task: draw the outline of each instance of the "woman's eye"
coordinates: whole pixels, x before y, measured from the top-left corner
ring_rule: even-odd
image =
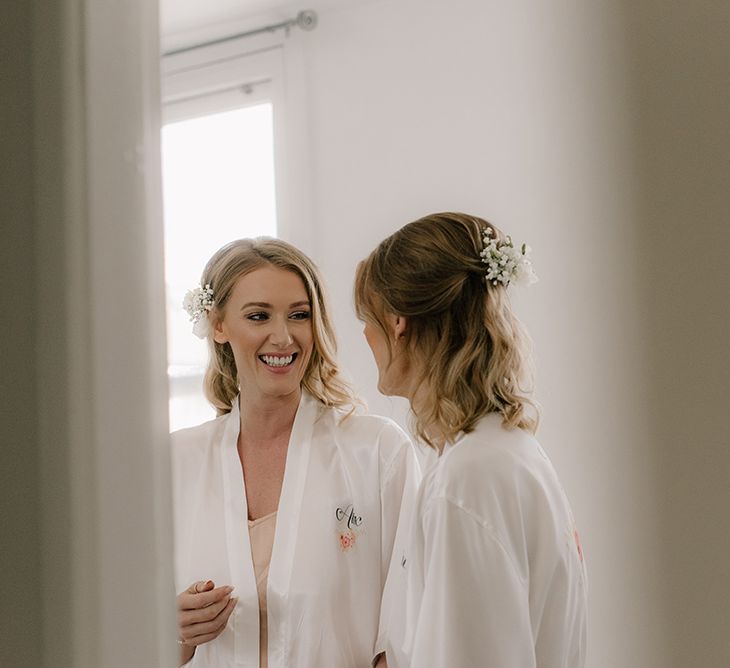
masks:
[[[295,320],[306,320],[310,318],[312,314],[308,311],[297,311],[299,312],[292,313],[290,317]]]
[[[268,314],[263,312],[258,312],[256,313],[251,313],[246,316],[247,320],[258,321],[263,321],[268,319]]]

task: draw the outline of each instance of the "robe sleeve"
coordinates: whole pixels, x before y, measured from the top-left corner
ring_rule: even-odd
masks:
[[[420,608],[415,624],[411,649],[411,665],[426,668],[485,666],[492,668],[530,668],[536,665],[534,644],[529,611],[529,596],[527,584],[520,576],[515,562],[491,527],[480,518],[446,498],[435,498],[430,500],[422,519],[424,553],[423,592]]]
[[[399,429],[393,429],[390,439],[396,438],[398,443],[396,454],[384,470],[381,482],[381,584],[383,592],[381,604],[379,630],[374,650],[373,661],[389,646],[388,639],[393,605],[404,592],[400,585],[401,573],[401,563],[410,533],[410,524],[421,474],[413,446],[407,436]]]

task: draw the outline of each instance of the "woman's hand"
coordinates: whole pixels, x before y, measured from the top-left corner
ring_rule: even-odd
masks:
[[[177,596],[177,614],[179,641],[181,647],[180,666],[192,659],[197,646],[208,642],[216,638],[224,629],[238,599],[229,597],[234,587],[226,586],[216,588],[214,583],[209,580],[192,583],[189,588]]]

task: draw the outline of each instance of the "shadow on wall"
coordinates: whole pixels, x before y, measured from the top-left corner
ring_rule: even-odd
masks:
[[[730,534],[727,510],[730,506],[730,440],[727,427],[727,402],[730,395],[730,310],[727,306],[730,283],[730,229],[727,222],[730,209],[730,61],[727,36],[730,25],[730,3],[706,1],[673,4],[671,10],[660,0],[625,3],[634,101],[639,231],[643,301],[647,308],[649,361],[652,393],[646,409],[653,419],[663,513],[664,591],[674,666],[730,666]]]

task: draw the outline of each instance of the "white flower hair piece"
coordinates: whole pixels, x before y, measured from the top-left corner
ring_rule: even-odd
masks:
[[[505,241],[498,244],[493,229],[489,226],[483,233],[483,241],[484,247],[480,254],[482,260],[487,266],[486,280],[494,285],[501,282],[505,287],[511,284],[526,287],[538,281],[530,259],[531,248],[524,243],[519,249],[514,246],[511,237],[507,236]]]
[[[214,306],[214,294],[210,285],[206,284],[204,288],[198,287],[188,291],[183,300],[183,306],[190,317],[190,321],[193,322],[193,333],[199,338],[203,339],[207,337],[209,329],[209,325],[207,314]]]

